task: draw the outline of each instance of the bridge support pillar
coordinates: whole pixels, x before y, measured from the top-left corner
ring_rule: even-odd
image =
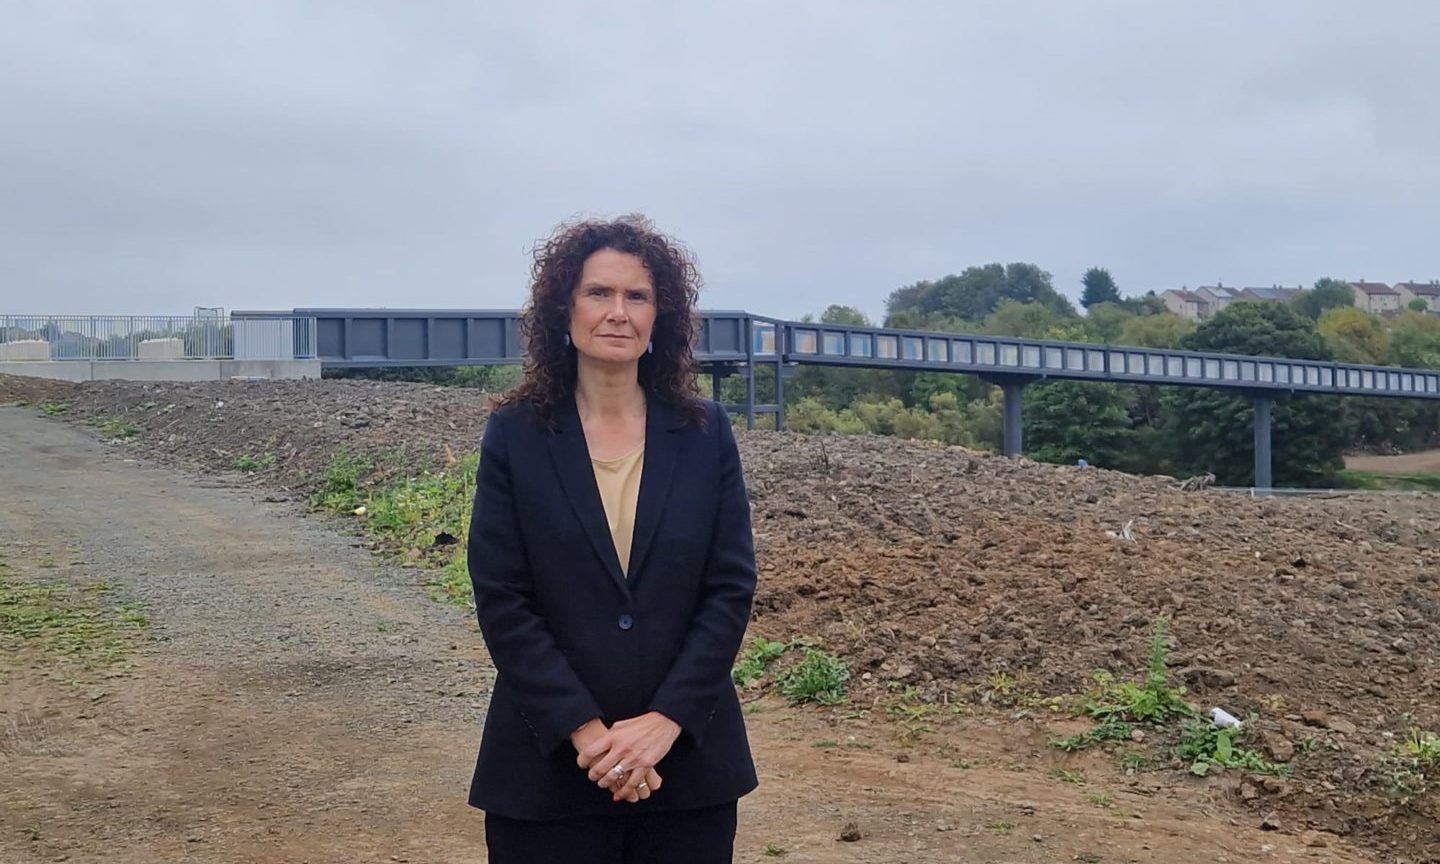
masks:
[[[1253,399],[1254,407],[1254,486],[1262,491],[1272,489],[1271,426],[1271,413],[1272,401],[1269,395],[1255,395]]]
[[[785,406],[783,381],[785,376],[785,366],[782,359],[777,359],[775,366],[775,427],[776,431],[784,429],[784,418]]]
[[[1009,458],[1015,458],[1021,455],[1023,447],[1022,414],[1022,395],[1026,381],[1013,379],[1001,382],[1003,394],[1003,455]]]

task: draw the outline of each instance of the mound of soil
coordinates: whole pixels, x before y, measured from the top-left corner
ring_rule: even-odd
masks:
[[[740,436],[762,572],[751,633],[778,639],[809,637],[849,661],[855,671],[851,701],[868,704],[901,684],[928,694],[977,695],[986,676],[1001,672],[1027,690],[1044,696],[1085,691],[1098,668],[1129,678],[1143,669],[1153,619],[1168,618],[1171,674],[1196,706],[1259,716],[1270,758],[1301,761],[1279,807],[1326,830],[1415,834],[1418,848],[1435,839],[1436,794],[1397,806],[1382,761],[1413,726],[1440,731],[1440,496],[1249,497],[1210,490],[1183,493],[1173,479],[1007,460],[954,447],[871,437],[827,438],[755,431]],[[387,470],[434,468],[477,447],[488,398],[476,391],[404,383],[326,380],[184,384],[97,382],[72,386],[66,396],[70,419],[125,418],[141,429],[125,445],[143,454],[212,471],[230,471],[240,455],[262,461],[254,482],[308,492],[336,449],[395,454]]]

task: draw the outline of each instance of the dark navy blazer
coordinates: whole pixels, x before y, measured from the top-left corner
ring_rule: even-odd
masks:
[[[619,564],[573,397],[557,412],[555,432],[539,422],[527,405],[506,406],[491,414],[484,431],[468,545],[468,562],[481,630],[497,671],[468,803],[499,816],[535,820],[705,807],[734,801],[758,785],[740,708],[730,674],[750,613],[756,578],[748,498],[734,436],[723,408],[706,400],[703,430],[652,396],[647,407],[645,450],[627,579]],[[655,710],[679,723],[683,733],[657,767],[664,786],[645,802],[616,804],[579,769],[569,734],[596,716],[609,724]]]

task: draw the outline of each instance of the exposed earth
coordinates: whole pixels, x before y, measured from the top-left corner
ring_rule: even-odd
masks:
[[[1346,457],[1346,468],[1380,474],[1401,475],[1440,472],[1440,448],[1413,453],[1394,455],[1360,455]]]
[[[737,861],[1440,862],[1440,793],[1397,795],[1391,756],[1413,730],[1440,731],[1440,496],[1255,499],[1213,490],[1180,492],[1177,481],[1006,460],[957,448],[879,438],[824,438],[755,432],[740,435],[762,572],[751,634],[786,641],[802,637],[851,663],[847,700],[833,707],[790,707],[767,678],[744,689],[762,788],[742,802]],[[349,525],[303,506],[337,449],[388,454],[388,472],[436,469],[476,448],[486,411],[483,393],[421,385],[351,381],[72,385],[1,377],[0,426],[0,583],[72,586],[80,602],[141,605],[148,620],[122,658],[88,665],[29,640],[0,648],[0,861],[483,861],[481,818],[462,803],[489,684],[488,664],[471,616],[426,597],[424,573],[371,555]],[[1197,777],[1170,756],[1164,729],[1137,729],[1138,739],[1068,754],[1046,742],[1087,729],[1066,698],[1093,689],[1096,669],[1133,681],[1145,667],[1152,621],[1168,619],[1168,674],[1196,708],[1222,707],[1253,727],[1245,744],[1294,775],[1284,779],[1234,767]],[[255,460],[254,473],[235,472],[237,457]],[[1121,762],[1126,752],[1150,755],[1146,764]]]

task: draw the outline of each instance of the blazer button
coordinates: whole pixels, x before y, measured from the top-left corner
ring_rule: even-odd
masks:
[[[618,627],[622,630],[627,631],[633,628],[633,619],[631,615],[627,614],[622,614],[618,620]]]

